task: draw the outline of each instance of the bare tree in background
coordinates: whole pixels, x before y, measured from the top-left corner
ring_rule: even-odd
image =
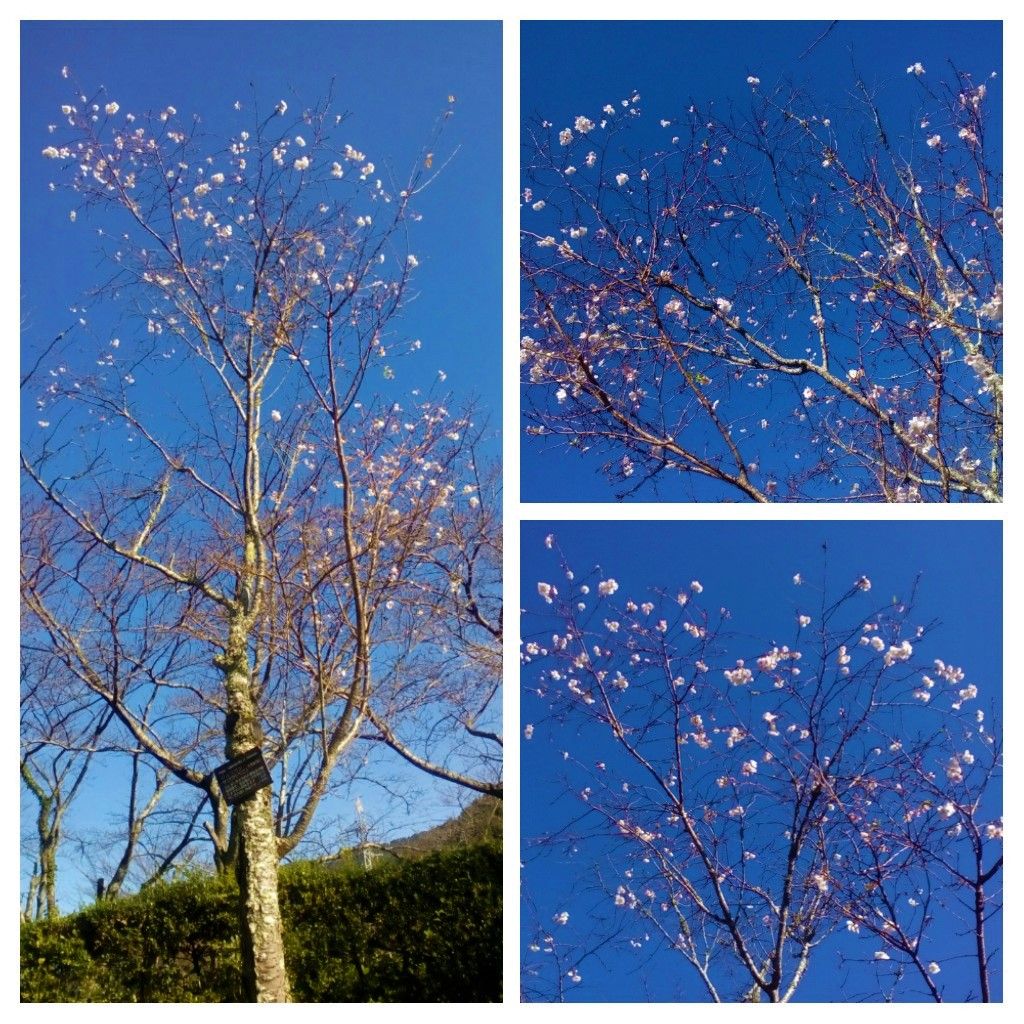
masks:
[[[566,788],[562,828],[547,836],[523,836],[529,872],[544,870],[544,854],[571,855],[596,902],[591,918],[573,920],[559,907],[537,917],[537,931],[524,960],[525,985],[532,998],[559,999],[572,984],[586,984],[587,961],[628,951],[623,931],[642,962],[659,948],[679,958],[679,990],[689,1000],[790,1002],[824,955],[823,946],[839,949],[844,965],[843,998],[926,998],[943,1001],[942,965],[970,961],[978,974],[977,999],[990,1001],[991,921],[1001,912],[1001,743],[962,668],[921,656],[933,624],[915,625],[915,586],[908,600],[879,603],[866,576],[835,590],[795,579],[798,609],[788,643],[731,633],[729,610],[708,605],[700,580],[646,597],[618,594],[617,580],[578,573],[564,563],[555,583],[537,584],[551,614],[528,614],[524,624],[523,675],[527,740],[541,721]]]
[[[58,851],[63,840],[67,813],[83,784],[111,716],[105,707],[65,688],[47,676],[53,669],[61,679],[58,659],[26,659],[22,666],[20,777],[35,806],[31,836],[24,844],[33,864],[22,914],[28,919],[52,918],[58,916],[57,874],[58,870]]]
[[[118,625],[132,610],[122,580],[105,578],[104,606],[90,602],[79,583],[84,580],[84,565],[90,562],[88,545],[80,546],[63,566],[54,553],[67,552],[71,535],[66,522],[45,503],[25,501],[22,511],[22,675],[21,698],[22,781],[39,805],[35,833],[27,846],[37,869],[29,884],[28,913],[34,897],[46,904],[46,917],[57,912],[56,876],[58,850],[67,837],[65,825],[70,805],[80,794],[89,772],[101,761],[107,768],[115,754],[129,758],[127,817],[116,840],[104,839],[105,852],[121,847],[109,880],[98,880],[103,893],[114,897],[120,891],[143,838],[143,831],[164,795],[167,773],[158,766],[147,767],[140,762],[140,749],[116,729],[117,706],[84,684],[40,611],[57,604],[80,641],[103,659],[102,670],[114,687],[130,685],[136,672],[120,639]],[[157,642],[138,624],[134,634],[148,636],[147,657],[158,662]],[[153,699],[141,714],[144,724],[153,710]],[[112,801],[102,805],[105,812],[112,810]],[[75,841],[84,841],[80,829]]]
[[[933,88],[911,67],[908,83],[920,90],[921,113],[915,137],[895,136],[863,82],[854,83],[861,103],[851,111],[823,111],[808,94],[784,85],[770,91],[751,75],[751,109],[728,117],[698,104],[663,116],[664,146],[639,156],[630,132],[641,113],[638,94],[564,127],[539,120],[525,131],[522,250],[522,357],[530,446],[578,450],[604,471],[616,497],[627,497],[654,480],[671,497],[689,495],[712,500],[999,501],[1002,487],[1002,182],[990,154],[985,83],[958,71]]]
[[[73,533],[51,564],[88,596],[88,615],[108,615],[112,580],[124,587],[128,608],[113,626],[133,675],[123,684],[109,658],[63,603],[49,602],[28,583],[28,605],[79,682],[106,703],[140,750],[174,778],[207,794],[217,861],[237,872],[242,898],[243,964],[253,1000],[284,1001],[289,997],[277,891],[277,863],[303,840],[340,759],[376,716],[392,731],[391,704],[373,711],[378,672],[407,634],[408,615],[436,570],[433,553],[454,542],[446,535],[455,505],[471,510],[476,428],[469,413],[456,413],[438,386],[398,391],[395,367],[420,346],[394,329],[418,261],[406,246],[416,196],[428,183],[443,116],[417,167],[401,187],[386,186],[369,156],[335,138],[346,122],[326,104],[292,114],[283,100],[269,114],[239,112],[239,129],[227,139],[209,138],[172,108],[138,117],[101,95],[68,103],[62,133],[42,153],[62,168],[75,203],[72,218],[97,220],[108,273],[95,298],[123,311],[120,336],[88,335],[87,323],[35,370],[41,430],[24,447],[22,469]],[[210,772],[218,760],[262,749],[276,783],[229,810]],[[146,643],[172,644],[173,656],[153,660]],[[480,702],[487,702],[491,681],[480,679]]]

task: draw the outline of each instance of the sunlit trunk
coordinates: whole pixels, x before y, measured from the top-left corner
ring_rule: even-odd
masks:
[[[248,999],[259,1002],[287,1002],[289,998],[289,985],[286,971],[282,927],[278,896],[278,869],[277,842],[272,820],[269,789],[264,789],[238,807],[237,818],[240,842],[236,871],[241,896],[243,965]]]
[[[277,839],[272,818],[269,788],[265,788],[236,806],[234,814],[234,831],[237,837],[236,875],[240,893],[240,925],[244,981],[247,999],[258,1002],[288,1002],[289,994],[278,893],[278,866]],[[225,677],[228,713],[226,725],[227,756],[234,758],[262,745],[263,736],[251,690],[244,621],[236,619],[230,623],[227,645],[221,664]]]
[[[57,863],[56,859],[59,835],[52,832],[41,839],[39,855],[40,873],[39,893],[38,898],[39,910],[37,917],[57,918],[58,914],[56,891]]]

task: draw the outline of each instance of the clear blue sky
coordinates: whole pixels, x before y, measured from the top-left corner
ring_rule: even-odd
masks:
[[[456,96],[455,115],[447,124],[436,163],[459,147],[454,161],[418,201],[423,217],[409,240],[420,261],[414,284],[417,298],[408,305],[402,328],[424,342],[418,369],[427,385],[439,367],[448,373],[448,385],[460,396],[479,395],[495,432],[500,425],[501,26],[496,22],[257,22],[28,23],[22,29],[22,244],[23,344],[27,353],[75,320],[67,310],[97,279],[94,228],[85,218],[70,224],[68,196],[46,191],[56,169],[39,154],[51,141],[46,125],[61,121],[59,105],[69,101],[69,84],[59,73],[65,64],[86,91],[104,84],[124,109],[159,110],[172,103],[183,117],[198,113],[209,132],[237,129],[236,98],[249,110],[254,96],[265,111],[283,97],[295,108],[324,97],[333,78],[336,109],[351,111],[345,136],[378,157],[378,174],[384,167],[403,180],[415,163],[451,93]],[[24,421],[35,423],[29,406]]]
[[[537,581],[552,582],[567,594],[570,587],[560,569],[558,547],[580,582],[599,566],[595,579],[615,578],[620,586],[615,599],[654,600],[653,589],[664,588],[671,597],[696,578],[704,585],[703,607],[730,609],[731,657],[751,657],[750,645],[767,640],[792,644],[795,614],[818,607],[823,567],[822,544],[827,542],[830,591],[840,591],[863,573],[873,581],[870,607],[887,605],[894,596],[904,601],[918,572],[923,573],[912,622],[941,621],[917,653],[963,666],[980,690],[979,704],[990,723],[1002,708],[1001,524],[982,522],[569,522],[524,522],[522,530],[521,603],[525,610],[522,637],[549,644],[558,625],[537,592]],[[621,860],[603,840],[576,843],[576,854],[559,844],[540,850],[530,839],[564,828],[586,810],[577,792],[594,778],[591,767],[598,759],[608,763],[608,776],[616,778],[615,752],[605,730],[589,729],[574,718],[561,725],[550,716],[548,702],[534,694],[543,660],[523,669],[521,724],[534,723],[533,738],[521,743],[522,816],[524,888],[537,910],[524,906],[522,949],[535,939],[535,922],[559,940],[583,944],[609,926],[625,926],[619,942],[644,933],[641,921],[611,907],[606,879],[621,879]],[[583,1001],[668,1000],[694,998],[693,975],[677,955],[651,942],[637,952],[612,945],[580,965],[583,983],[567,986],[568,999]],[[837,950],[852,950],[845,934],[819,949],[798,997],[802,1000],[831,1000],[871,992],[873,965],[846,976],[838,970]],[[977,992],[977,978],[969,962],[944,961],[940,977],[948,1000],[962,999],[969,985]],[[550,924],[553,913],[568,910],[570,922],[563,929]],[[1001,992],[1001,956],[993,961],[994,992]],[[953,927],[947,918],[933,928],[940,949],[943,929]],[[990,949],[1000,947],[998,921],[990,937]],[[543,539],[553,533],[557,549],[547,550]],[[799,571],[806,583],[797,589],[791,579]],[[530,962],[543,961],[543,954],[524,952]],[[996,792],[990,816],[1001,813]]]
[[[932,101],[921,91],[948,71],[950,60],[982,82],[993,70],[1002,73],[1002,35],[1000,22],[898,22],[842,21],[803,59],[798,59],[828,27],[830,22],[594,22],[523,22],[521,33],[521,114],[524,124],[543,117],[559,128],[583,113],[596,120],[603,105],[639,93],[642,116],[631,122],[629,132],[614,143],[632,157],[664,148],[666,131],[658,125],[661,118],[676,118],[693,102],[721,118],[750,109],[749,75],[759,76],[763,93],[785,81],[807,88],[822,116],[831,116],[841,149],[851,140],[850,125],[863,119],[853,92],[856,69],[874,95],[892,136],[920,137],[918,118],[922,103]],[[521,450],[521,496],[524,501],[610,501],[616,489],[597,471],[609,456],[587,458],[562,443],[524,435]],[[631,495],[634,500],[691,500],[689,488],[697,488],[696,500],[735,500],[736,494],[710,482],[682,480],[677,474],[663,474]],[[1002,93],[998,78],[989,87],[990,157],[999,165]],[[531,230],[557,231],[557,207],[551,204],[543,215],[531,211],[523,215]],[[928,69],[928,81],[909,82],[905,67],[919,61]],[[782,399],[786,411],[800,402],[785,389]],[[761,469],[768,471],[770,452],[760,452]]]
[[[378,174],[405,181],[453,93],[457,99],[434,161],[437,168],[453,153],[451,162],[417,201],[422,220],[410,228],[409,246],[419,259],[410,302],[396,327],[405,337],[422,339],[423,351],[400,366],[398,387],[430,386],[442,368],[456,400],[478,399],[477,423],[490,426],[484,455],[500,455],[501,235],[501,25],[497,22],[432,22],[144,22],[22,23],[21,118],[22,209],[21,213],[23,366],[30,366],[40,348],[79,317],[70,311],[106,274],[97,257],[95,227],[87,214],[70,223],[68,195],[47,190],[58,169],[39,154],[52,140],[46,125],[61,122],[60,104],[75,101],[60,68],[69,65],[74,81],[91,93],[101,85],[128,111],[160,110],[172,104],[183,118],[199,115],[208,133],[237,131],[239,114],[232,109],[234,101],[269,112],[282,97],[295,110],[324,98],[333,80],[334,109],[351,111],[345,138],[375,157]],[[383,771],[398,790],[423,794],[410,808],[399,806],[385,824],[393,838],[451,816],[457,789],[385,759]],[[71,816],[68,834],[117,820],[124,780],[99,770]],[[372,819],[390,805],[386,792],[361,784],[340,805],[324,804],[322,815],[351,818],[351,795],[360,794]],[[92,892],[92,877],[64,860],[59,892],[65,910]],[[109,338],[115,311],[89,307],[89,332]],[[23,435],[36,431],[35,389],[29,388],[22,409]]]

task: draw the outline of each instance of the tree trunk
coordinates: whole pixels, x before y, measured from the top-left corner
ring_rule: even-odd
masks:
[[[52,792],[47,792],[36,778],[27,761],[23,759],[20,766],[21,776],[39,803],[36,820],[38,857],[30,887],[30,904],[34,892],[35,906],[34,912],[36,920],[58,917],[56,893],[57,851],[60,840],[61,821],[63,813],[59,780],[55,785]]]
[[[29,880],[29,884],[22,918],[26,921],[32,921],[37,915],[35,909],[35,903],[38,891],[40,878],[38,861],[34,863],[32,874]]]
[[[40,845],[39,857],[40,867],[40,889],[39,893],[40,911],[37,916],[52,919],[58,917],[58,910],[56,892],[57,862],[56,856],[59,839],[59,834],[54,830],[43,839]]]
[[[236,873],[240,894],[240,923],[243,973],[247,999],[256,1002],[288,1002],[290,993],[285,961],[282,924],[278,896],[278,865],[277,838],[272,817],[269,787],[263,789],[234,808],[234,832],[238,838]],[[224,655],[217,660],[224,673],[227,693],[226,750],[229,760],[262,746],[263,736],[252,692],[244,621],[237,618],[229,624],[229,633]]]
[[[265,788],[236,808],[239,837],[239,856],[235,867],[241,896],[243,969],[248,1000],[258,1002],[289,1002],[289,986],[285,963],[282,925],[279,907],[277,839],[273,826],[269,789]]]

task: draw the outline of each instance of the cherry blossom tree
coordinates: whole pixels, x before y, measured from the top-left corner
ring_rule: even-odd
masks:
[[[481,500],[473,412],[455,411],[439,377],[431,387],[398,388],[397,371],[421,346],[402,335],[398,322],[419,260],[409,248],[417,197],[439,172],[432,159],[452,106],[444,111],[412,172],[401,186],[386,185],[372,158],[342,138],[347,119],[329,101],[294,112],[284,100],[268,111],[236,104],[238,126],[228,138],[206,136],[201,122],[170,107],[149,114],[131,113],[104,92],[71,96],[43,154],[61,171],[53,190],[72,197],[71,219],[98,225],[103,273],[89,316],[41,358],[25,386],[35,389],[40,428],[22,451],[23,473],[71,532],[47,565],[85,595],[87,608],[48,600],[30,583],[27,598],[58,656],[85,688],[105,702],[137,748],[171,776],[203,794],[213,816],[206,824],[219,866],[234,868],[241,888],[243,964],[253,1000],[286,1001],[289,996],[277,892],[277,865],[305,836],[342,759],[362,739],[375,738],[410,752],[421,743],[426,686],[400,700],[394,680],[403,649],[441,650],[447,622],[457,632],[494,602],[493,577],[481,594],[442,575],[464,539],[494,535],[495,509]],[[500,791],[500,762],[490,751],[499,736],[493,674],[466,672],[445,720],[460,749],[428,744],[416,754],[423,767],[471,789]],[[211,772],[218,761],[262,749],[275,785],[229,808]],[[127,609],[112,624],[119,677],[97,633],[80,627],[78,615],[109,617],[115,580]],[[98,308],[117,310],[116,329],[92,328]],[[152,659],[145,645],[158,636],[174,656]],[[443,621],[428,593],[448,596]],[[480,562],[485,543],[464,555],[470,566]]]
[[[656,955],[662,971],[674,964],[686,1000],[791,1002],[810,970],[831,970],[838,955],[844,977],[843,999],[944,999],[943,966],[973,964],[973,998],[989,1001],[1001,898],[1001,743],[994,713],[983,710],[983,694],[964,669],[935,656],[932,623],[917,620],[915,583],[908,598],[879,601],[867,576],[816,587],[798,575],[792,579],[797,608],[788,642],[759,638],[704,595],[698,579],[643,595],[623,593],[612,575],[575,573],[565,560],[537,585],[539,609],[525,615],[523,636],[524,742],[543,726],[564,786],[558,830],[522,840],[529,869],[543,870],[544,856],[573,856],[586,918],[572,921],[564,908],[535,909],[523,967],[528,998],[558,999],[599,969],[604,957],[634,953],[640,974]]]
[[[428,556],[428,570],[418,579],[414,598],[405,604],[406,626],[397,631],[386,676],[379,680],[374,700],[367,707],[368,738],[387,746],[408,763],[434,777],[454,782],[472,791],[502,797],[502,739],[499,709],[502,679],[503,605],[501,591],[502,538],[500,514],[501,476],[499,466],[482,467],[474,456],[471,460],[473,476],[462,488],[464,501],[443,510],[436,545]]]
[[[943,80],[917,64],[902,78],[920,105],[915,134],[902,138],[886,122],[875,96],[859,78],[849,83],[860,104],[852,110],[821,110],[811,94],[786,83],[772,88],[750,75],[750,108],[726,114],[711,103],[686,102],[661,116],[664,143],[644,152],[634,138],[645,115],[638,93],[563,125],[539,118],[523,132],[522,349],[527,444],[545,450],[552,461],[575,450],[604,473],[616,498],[629,497],[649,485],[670,498],[741,500],[999,501],[1002,483],[1002,183],[987,111],[993,81],[955,70]]]

